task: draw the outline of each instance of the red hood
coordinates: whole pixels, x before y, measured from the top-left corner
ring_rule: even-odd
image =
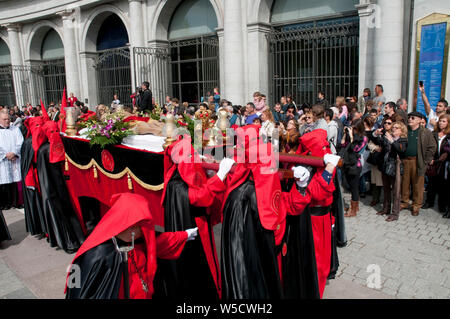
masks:
[[[50,150],[49,159],[50,163],[55,163],[59,162],[64,161],[65,157],[65,151],[64,147],[59,131],[57,123],[53,121],[47,121],[42,127],[42,128],[50,144]]]
[[[208,179],[202,167],[199,155],[194,149],[191,143],[191,138],[189,135],[185,135],[181,138],[172,144],[165,150],[164,161],[164,188],[161,202],[163,205],[166,192],[166,187],[176,169],[178,170],[183,181],[191,188],[195,186],[199,186],[207,182]]]
[[[46,142],[47,138],[42,128],[44,124],[44,119],[40,116],[38,117],[34,117],[28,118],[25,122],[25,126],[26,126],[28,130],[27,136],[28,138],[31,134],[32,140],[32,147],[34,151],[34,160],[36,163],[37,157],[37,155],[38,151],[42,144]]]
[[[153,287],[152,283],[156,269],[156,244],[153,220],[147,199],[141,195],[129,193],[114,194],[111,198],[111,208],[103,217],[90,235],[82,245],[78,251],[72,263],[79,257],[91,249],[109,240],[114,236],[116,236],[130,227],[136,224],[140,226],[146,243],[147,271],[149,278],[149,291],[153,293]],[[67,275],[66,282],[67,286]]]
[[[50,118],[41,99],[40,102],[41,104],[42,116],[44,120],[45,121],[49,121],[50,119]]]
[[[327,131],[323,129],[317,129],[305,134],[300,138],[300,144],[296,154],[303,155],[309,155],[318,157],[322,157],[326,154],[330,154],[331,152],[327,138]]]
[[[276,240],[278,244],[284,234],[286,210],[280,207],[281,193],[281,186],[278,171],[278,164],[277,153],[272,151],[272,143],[262,143],[259,139],[259,125],[249,125],[235,131],[238,136],[238,150],[235,158],[237,165],[236,170],[228,178],[228,187],[224,198],[226,199],[232,191],[246,181],[251,172],[254,180],[259,215],[262,226],[266,229],[275,231]],[[245,149],[242,149],[242,145],[239,141],[245,141],[244,145]],[[224,200],[223,205],[225,204],[226,200]]]

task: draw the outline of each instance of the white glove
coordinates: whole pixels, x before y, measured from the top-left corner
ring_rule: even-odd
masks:
[[[187,241],[194,240],[195,238],[198,234],[198,227],[195,228],[187,229],[186,232],[188,235]]]
[[[307,186],[310,176],[310,172],[305,167],[301,166],[296,166],[298,167],[293,167],[292,169],[294,173],[294,178],[298,179],[296,182],[298,186],[303,188]]]
[[[218,170],[217,175],[221,180],[222,181],[224,181],[225,178],[228,173],[231,169],[235,162],[234,160],[228,158],[224,158],[220,163],[219,168],[219,172]]]
[[[329,163],[336,167],[338,165],[340,158],[341,157],[336,155],[330,154],[325,154],[324,158],[324,162],[326,166]]]

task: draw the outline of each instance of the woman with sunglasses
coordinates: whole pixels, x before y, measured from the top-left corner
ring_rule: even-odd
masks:
[[[382,168],[382,177],[384,193],[383,209],[376,215],[388,215],[386,219],[389,222],[398,220],[400,208],[401,194],[401,160],[407,148],[407,128],[401,121],[393,122],[392,117],[386,117],[383,124],[383,128],[377,130],[372,134],[375,138],[374,142],[381,146],[384,156]]]
[[[304,134],[309,132],[313,130],[314,126],[314,117],[311,111],[307,113],[301,116],[301,117],[299,120],[299,124],[301,125],[299,129],[299,132],[300,136],[304,135]]]

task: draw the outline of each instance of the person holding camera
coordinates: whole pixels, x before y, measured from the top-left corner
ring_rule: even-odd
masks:
[[[351,127],[345,127],[343,136],[341,141],[341,145],[345,146],[341,151],[343,157],[344,163],[343,171],[344,169],[345,178],[350,188],[351,194],[351,202],[350,211],[348,211],[343,215],[346,217],[355,217],[359,209],[359,180],[362,170],[362,166],[361,155],[364,151],[368,143],[368,139],[365,135],[365,128],[362,120],[360,119],[353,123]]]
[[[137,104],[139,113],[140,112],[147,111],[152,111],[154,107],[153,106],[152,101],[153,99],[151,90],[149,88],[149,82],[145,81],[144,81],[141,86],[141,90],[139,91],[138,102]]]
[[[384,121],[384,127],[376,130],[373,133],[375,144],[381,146],[383,155],[381,168],[384,193],[383,209],[376,215],[388,215],[386,219],[387,222],[395,221],[399,218],[401,195],[401,176],[403,176],[401,159],[404,155],[406,150],[408,141],[407,138],[408,131],[406,126],[401,121],[393,122],[392,117],[386,117]],[[392,211],[391,210],[391,205],[393,202]]]

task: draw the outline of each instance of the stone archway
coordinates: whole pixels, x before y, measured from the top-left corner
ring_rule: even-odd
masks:
[[[121,104],[131,105],[131,100],[130,98],[132,85],[131,76],[131,63],[129,47],[128,47],[130,32],[129,22],[124,13],[117,8],[111,5],[106,5],[97,8],[91,13],[87,19],[85,28],[83,34],[82,50],[84,50],[84,56],[88,65],[87,70],[88,75],[87,79],[89,88],[89,96],[93,98],[95,104],[101,103],[109,105],[113,99],[113,94],[118,94]],[[126,41],[124,41],[117,47],[113,45],[99,51],[98,40],[99,34],[103,31],[102,26],[109,21],[116,18],[126,34]]]
[[[34,25],[32,30],[29,35],[25,61],[29,63],[19,70],[17,70],[20,74],[20,82],[25,89],[26,86],[28,91],[27,95],[31,98],[31,103],[38,103],[41,98],[46,105],[52,102],[56,104],[61,100],[64,87],[66,87],[65,60],[63,52],[57,56],[45,59],[43,55],[43,45],[48,35],[53,31],[57,41],[59,40],[62,47],[64,48],[63,35],[59,27],[51,21],[44,20]]]
[[[0,38],[0,53],[2,54],[0,62],[0,105],[5,105],[10,106],[15,104],[15,91],[13,77],[11,62],[11,55],[8,43],[4,39],[1,35]]]
[[[150,21],[151,31],[150,40],[155,42],[162,41],[167,42],[169,29],[171,18],[178,7],[184,0],[176,0],[170,1],[162,0],[158,0],[155,11],[154,19]],[[223,29],[223,25],[224,17],[223,8],[220,0],[209,0],[216,14],[217,20],[218,29]]]

